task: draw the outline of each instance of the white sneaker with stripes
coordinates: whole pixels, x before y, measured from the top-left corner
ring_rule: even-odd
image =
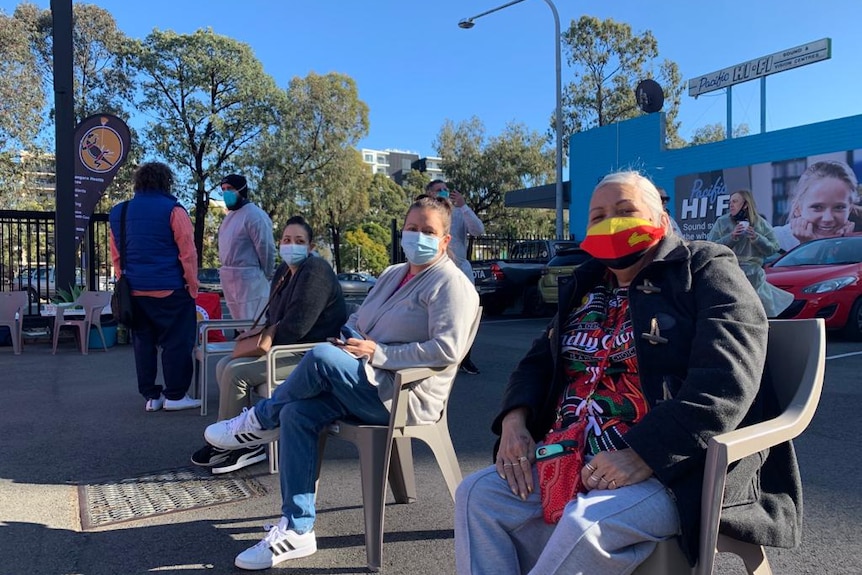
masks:
[[[205,430],[204,435],[207,442],[218,448],[231,450],[241,448],[247,448],[265,444],[277,439],[279,435],[279,429],[266,430],[261,427],[254,413],[254,407],[250,409],[244,408],[241,414],[231,419],[220,421],[210,425]]]
[[[288,527],[287,519],[282,517],[278,525],[271,526],[266,536],[254,546],[239,554],[235,560],[235,566],[247,570],[260,570],[267,569],[287,560],[309,556],[317,551],[316,538],[313,531],[301,535]]]

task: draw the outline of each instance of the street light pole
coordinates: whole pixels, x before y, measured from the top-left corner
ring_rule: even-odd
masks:
[[[563,152],[562,100],[561,61],[561,41],[560,22],[557,8],[552,0],[544,0],[551,10],[553,14],[555,25],[555,35],[556,95],[555,123],[556,157],[555,207],[556,215],[555,225],[557,238],[564,238],[563,223]],[[468,18],[463,19],[457,24],[463,29],[469,29],[473,27],[476,19],[501,10],[525,0],[515,0]]]

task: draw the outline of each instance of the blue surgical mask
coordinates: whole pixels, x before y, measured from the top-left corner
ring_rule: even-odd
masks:
[[[289,265],[295,266],[303,262],[309,255],[307,245],[299,244],[281,244],[279,247],[279,252],[282,259],[285,262]]]
[[[232,190],[226,190],[222,192],[224,204],[227,208],[231,208],[236,205],[239,197],[237,192]]]
[[[412,264],[418,266],[428,264],[437,257],[439,248],[439,238],[416,231],[402,231],[401,246],[408,261]]]
[[[439,190],[438,189],[437,196],[438,198],[447,199],[449,199],[450,195],[450,193],[448,189],[444,188]]]

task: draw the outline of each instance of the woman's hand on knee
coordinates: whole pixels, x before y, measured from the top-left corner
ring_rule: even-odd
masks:
[[[635,451],[630,449],[615,451],[605,451],[601,452],[585,465],[581,472],[581,479],[584,486],[587,490],[600,489],[614,489],[641,482],[647,479],[653,475],[653,471]]]
[[[513,493],[523,500],[534,490],[531,465],[534,459],[535,443],[526,427],[523,417],[515,416],[513,412],[513,417],[504,418],[503,423],[500,444],[495,463],[498,475],[503,479],[507,481]]]

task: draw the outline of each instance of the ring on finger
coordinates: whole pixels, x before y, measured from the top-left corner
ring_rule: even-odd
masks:
[[[525,456],[521,456],[518,458],[518,462],[521,463],[528,460],[529,459]]]
[[[589,461],[584,467],[592,473],[593,473],[597,470],[596,469]]]
[[[503,463],[503,467],[512,467],[515,465],[512,463]]]
[[[596,483],[599,483],[602,478],[598,477],[595,475],[591,475],[589,479]]]
[[[608,484],[608,488],[611,489],[615,489],[617,488],[617,484],[616,480],[612,479]]]

